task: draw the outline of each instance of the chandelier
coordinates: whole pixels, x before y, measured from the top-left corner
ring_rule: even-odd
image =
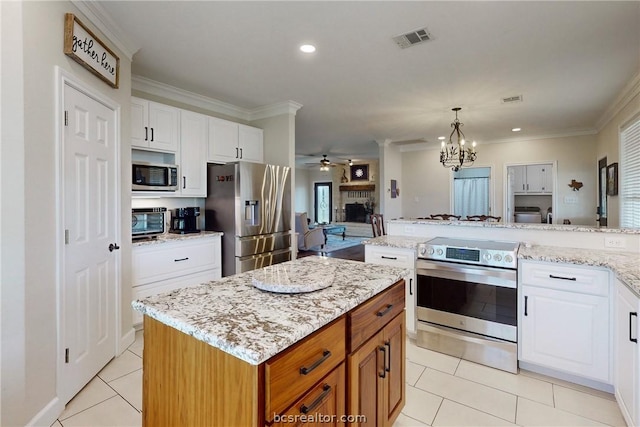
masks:
[[[457,172],[461,167],[472,165],[476,158],[476,143],[474,140],[471,147],[465,147],[465,137],[463,133],[460,129],[463,125],[459,120],[457,115],[461,108],[457,107],[451,110],[456,112],[456,117],[450,126],[454,128],[450,135],[448,145],[443,140],[442,142],[440,154],[440,161],[444,167],[448,167]],[[457,142],[454,143],[453,139],[454,133],[456,136]]]

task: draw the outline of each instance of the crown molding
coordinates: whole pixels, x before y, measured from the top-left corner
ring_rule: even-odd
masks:
[[[287,114],[295,116],[297,112],[304,105],[291,100],[281,102],[251,109],[249,112],[250,121],[251,121],[282,115]]]
[[[596,123],[596,127],[599,133],[636,95],[640,94],[640,72],[638,72],[624,88]]]
[[[208,97],[159,82],[140,76],[132,75],[132,89],[169,99],[222,114],[241,120],[250,121],[250,111],[246,109]]]
[[[101,32],[131,61],[135,53],[139,50],[139,46],[134,43],[99,3],[93,1],[71,0],[71,3]]]
[[[189,105],[201,108],[247,122],[276,116],[285,114],[296,115],[296,113],[303,105],[291,100],[250,109],[243,108],[192,92],[146,78],[141,76],[132,75],[132,89],[161,97]]]

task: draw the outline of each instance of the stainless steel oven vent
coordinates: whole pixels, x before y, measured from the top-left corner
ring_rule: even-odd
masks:
[[[522,102],[524,100],[523,99],[522,95],[517,95],[513,96],[507,97],[501,99],[501,102],[505,104],[512,103]]]
[[[420,29],[414,30],[407,33],[403,34],[393,37],[393,39],[402,49],[427,41],[432,40],[432,37],[426,27]]]

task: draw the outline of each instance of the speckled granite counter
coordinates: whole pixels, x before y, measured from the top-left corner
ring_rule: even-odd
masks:
[[[518,254],[518,258],[522,259],[575,264],[579,264],[609,268],[615,273],[616,277],[624,283],[640,297],[640,254],[627,252],[599,251],[589,249],[573,248],[563,248],[559,247],[535,245],[528,247],[525,245],[521,245]]]
[[[331,258],[313,256],[275,265],[284,281],[289,280],[297,283],[319,281],[331,283],[329,287],[314,292],[294,294],[279,294],[259,290],[252,285],[253,277],[261,277],[260,271],[252,271],[224,278],[195,287],[185,288],[133,302],[132,306],[137,310],[165,324],[207,343],[251,364],[258,365],[392,285],[408,273],[402,269]]]
[[[420,237],[398,236],[393,236],[386,235],[363,241],[362,244],[365,245],[379,246],[399,248],[416,250],[418,245],[430,239],[431,238]]]
[[[160,244],[170,242],[193,239],[202,238],[209,238],[213,237],[222,236],[223,234],[222,232],[212,231],[201,231],[200,233],[182,234],[178,234],[168,233],[158,236],[155,238],[149,238],[137,239],[133,240],[132,245],[135,246],[142,246],[147,245]]]
[[[400,224],[417,224],[440,225],[448,225],[462,227],[500,228],[534,230],[557,231],[583,232],[596,233],[610,233],[633,234],[640,234],[640,229],[627,229],[601,228],[592,226],[578,225],[545,224],[525,223],[514,223],[494,222],[472,221],[463,221],[457,220],[453,221],[418,219],[397,219],[392,222]]]

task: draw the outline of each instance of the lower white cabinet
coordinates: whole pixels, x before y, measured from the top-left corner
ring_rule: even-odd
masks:
[[[614,381],[616,398],[626,422],[630,426],[636,426],[640,424],[640,374],[638,340],[639,329],[638,314],[640,306],[640,299],[634,294],[621,281],[616,281],[616,302],[615,331],[615,352]]]
[[[610,345],[610,301],[609,297],[610,275],[608,271],[595,268],[573,266],[565,264],[528,261],[521,261],[519,269],[520,280],[519,305],[519,333],[518,342],[519,360],[547,368],[610,384],[612,383],[610,363],[611,354]]]
[[[409,269],[409,274],[404,277],[405,283],[405,300],[406,328],[408,336],[415,337],[416,331],[416,308],[415,286],[416,282],[415,269],[416,254],[415,250],[410,249],[370,245],[365,245],[365,262]]]
[[[188,239],[150,244],[134,245],[132,251],[132,265],[133,299],[138,299],[184,287],[195,286],[221,277],[221,236],[207,236],[198,238],[194,237]],[[133,322],[135,326],[142,322],[142,315],[136,311],[133,311]]]

